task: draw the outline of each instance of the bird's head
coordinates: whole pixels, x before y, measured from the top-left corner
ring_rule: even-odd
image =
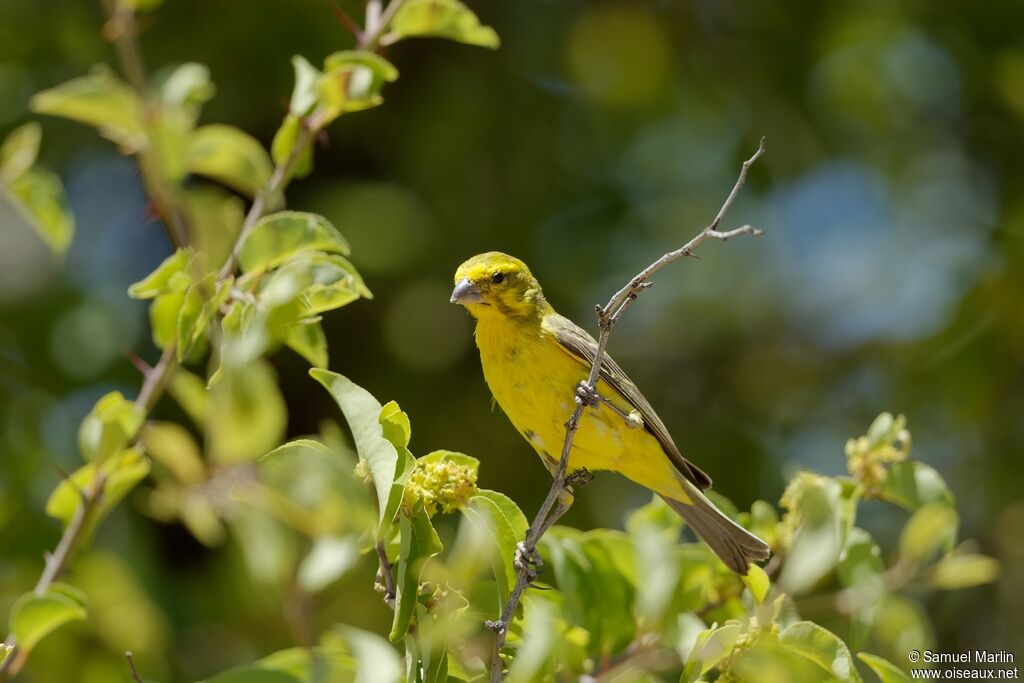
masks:
[[[457,269],[454,280],[455,285],[450,302],[465,306],[477,319],[489,316],[522,317],[543,314],[548,307],[539,284],[526,265],[521,260],[500,252],[487,252],[468,259]]]

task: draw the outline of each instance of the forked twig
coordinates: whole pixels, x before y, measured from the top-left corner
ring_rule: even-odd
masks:
[[[500,653],[506,639],[508,629],[522,595],[536,574],[532,566],[539,562],[536,546],[541,537],[569,507],[568,500],[573,482],[567,479],[568,460],[581,417],[586,407],[599,405],[600,398],[595,389],[606,354],[607,343],[612,330],[625,311],[651,283],[650,278],[667,265],[687,256],[691,256],[696,248],[709,239],[725,241],[733,237],[744,235],[761,235],[762,231],[749,225],[726,231],[719,231],[720,225],[745,183],[749,169],[765,152],[765,139],[762,138],[755,153],[743,163],[737,180],[712,222],[680,248],[665,254],[642,270],[613,295],[605,305],[596,307],[600,332],[597,349],[588,378],[574,389],[575,408],[565,424],[566,430],[560,458],[552,486],[517,551],[515,566],[517,574],[516,583],[498,621],[486,624],[495,632],[490,674],[490,683],[498,683],[504,678]]]

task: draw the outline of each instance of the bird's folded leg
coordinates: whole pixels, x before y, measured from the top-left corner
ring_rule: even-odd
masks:
[[[544,565],[542,558],[535,548],[527,548],[526,543],[521,541],[517,545],[513,560],[514,568],[518,571],[525,573],[530,582],[534,581],[539,575],[539,571]]]
[[[581,381],[576,389],[577,398],[585,405],[589,407],[597,407],[600,403],[602,398],[595,388],[586,381]]]

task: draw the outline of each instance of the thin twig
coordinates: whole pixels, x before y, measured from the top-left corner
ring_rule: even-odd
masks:
[[[390,608],[395,609],[396,589],[393,563],[388,559],[384,542],[380,541],[375,546],[379,561],[379,569],[377,575],[377,585],[383,594],[383,598],[385,602]]]
[[[129,666],[132,678],[135,683],[145,683],[139,672],[135,664],[132,652],[130,651],[125,651],[125,657]]]
[[[491,683],[499,683],[503,677],[500,653],[517,606],[534,573],[530,564],[536,557],[536,545],[543,534],[568,508],[567,504],[561,505],[551,513],[556,501],[565,499],[570,492],[566,477],[569,457],[582,414],[588,405],[599,405],[600,399],[595,390],[611,332],[623,313],[650,284],[650,277],[667,265],[691,254],[697,247],[708,239],[724,241],[739,235],[760,235],[762,231],[748,225],[722,232],[718,228],[746,181],[749,168],[765,152],[765,141],[763,137],[756,152],[743,163],[737,180],[713,221],[682,247],[665,254],[642,270],[611,297],[605,306],[596,306],[600,332],[597,349],[587,381],[574,388],[575,407],[567,422],[563,446],[551,489],[529,528],[517,554],[517,580],[498,622],[490,622],[489,626],[495,631],[490,676]]]
[[[125,3],[120,3],[115,0],[102,0],[108,18],[102,32],[103,37],[113,45],[122,71],[131,87],[136,93],[143,104],[144,124],[147,128],[161,117],[161,105],[154,98],[148,83],[144,62],[137,38],[139,30],[136,23],[134,9]],[[158,146],[150,145],[139,152],[139,164],[143,183],[174,247],[184,246],[188,240],[188,232],[183,215],[166,189],[162,171],[163,165],[159,157]]]

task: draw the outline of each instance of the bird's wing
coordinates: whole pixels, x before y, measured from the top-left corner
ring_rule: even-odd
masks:
[[[663,423],[647,400],[618,364],[605,353],[600,371],[600,377],[606,382],[639,413],[647,430],[658,440],[663,450],[679,471],[688,479],[701,489],[709,488],[713,482],[708,475],[681,455]],[[544,320],[544,325],[553,333],[560,344],[568,353],[589,369],[595,357],[598,345],[591,335],[568,319],[558,314],[548,314]]]

